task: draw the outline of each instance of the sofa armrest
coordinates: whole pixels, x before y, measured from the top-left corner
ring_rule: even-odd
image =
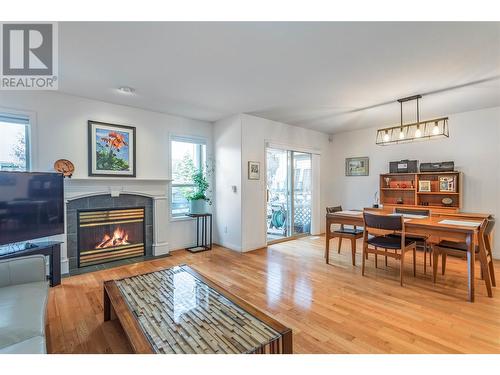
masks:
[[[45,257],[42,255],[33,255],[29,256],[0,260],[0,287],[43,281],[46,281]]]

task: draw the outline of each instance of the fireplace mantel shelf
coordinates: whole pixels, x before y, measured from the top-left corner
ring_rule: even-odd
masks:
[[[167,190],[171,180],[166,178],[147,179],[135,178],[111,178],[97,177],[95,178],[76,178],[66,179],[65,184],[65,196],[66,200],[76,199],[82,197],[109,193],[113,196],[117,196],[121,194],[136,194],[148,196],[157,199],[166,199],[167,195]]]

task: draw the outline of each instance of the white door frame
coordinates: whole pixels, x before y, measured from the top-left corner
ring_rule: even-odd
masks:
[[[264,218],[267,214],[267,149],[270,148],[309,153],[311,154],[311,226],[310,235],[317,235],[321,233],[321,216],[320,181],[320,169],[321,151],[317,149],[312,149],[301,146],[276,142],[266,140],[264,143],[264,160],[265,182],[264,186],[265,190],[264,197],[264,210],[263,212]],[[267,234],[267,219],[263,221],[265,226],[264,235],[264,243],[268,243]]]

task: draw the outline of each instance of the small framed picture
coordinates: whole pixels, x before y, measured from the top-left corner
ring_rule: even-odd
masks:
[[[440,176],[439,179],[439,191],[442,192],[455,192],[456,188],[455,177],[445,176]]]
[[[369,157],[355,157],[353,158],[345,158],[345,176],[369,176]]]
[[[250,161],[248,163],[248,179],[251,180],[259,180],[260,178],[260,162]]]
[[[118,125],[93,121],[88,121],[88,172],[89,176],[126,177],[136,177],[136,127]]]
[[[422,192],[431,192],[431,181],[427,180],[420,180],[419,183],[419,191]]]

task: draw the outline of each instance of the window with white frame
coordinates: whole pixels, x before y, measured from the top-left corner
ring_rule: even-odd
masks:
[[[185,216],[189,211],[189,202],[186,197],[193,192],[195,187],[193,182],[192,175],[195,171],[199,171],[205,167],[206,159],[206,141],[198,138],[174,136],[171,139],[171,165],[172,177],[171,200],[171,214],[172,218]]]
[[[25,171],[30,169],[29,138],[30,131],[29,127],[30,125],[29,117],[15,114],[1,113],[0,111],[0,171]]]

